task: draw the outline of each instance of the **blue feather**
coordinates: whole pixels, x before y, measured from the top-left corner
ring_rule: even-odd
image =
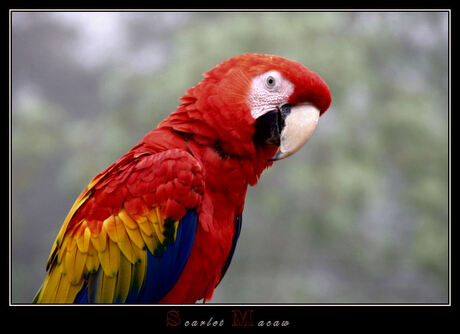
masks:
[[[166,248],[162,256],[156,256],[148,252],[147,257],[147,269],[145,281],[138,298],[137,303],[157,303],[172,289],[177,282],[187,261],[192,249],[195,236],[198,217],[195,211],[189,210],[179,223],[175,242]]]
[[[85,281],[84,285],[77,295],[73,303],[86,304],[88,303],[88,293],[87,284]]]

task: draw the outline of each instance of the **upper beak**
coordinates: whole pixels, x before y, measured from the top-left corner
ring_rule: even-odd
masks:
[[[271,111],[258,118],[256,125],[256,131],[255,140],[267,144],[275,146],[279,146],[278,150],[270,160],[271,161],[281,160],[297,152],[309,139],[313,133],[318,123],[320,112],[316,107],[310,104],[299,104],[292,107],[287,103],[278,110]]]

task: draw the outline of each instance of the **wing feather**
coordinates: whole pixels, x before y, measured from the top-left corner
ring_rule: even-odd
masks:
[[[48,274],[34,301],[40,303],[69,303],[76,302],[121,303],[158,302],[172,288],[179,277],[190,253],[194,238],[197,221],[196,211],[201,202],[201,196],[197,196],[203,184],[200,164],[189,154],[177,149],[154,154],[147,152],[133,152],[129,153],[96,177],[80,195],[67,216],[52,248],[47,265]],[[180,198],[175,198],[174,183],[188,188],[190,199],[185,196],[187,189],[176,189],[187,205],[177,212],[187,212],[184,214],[174,213],[174,207],[168,206],[171,201],[180,203]],[[184,182],[174,182],[179,178],[185,178]]]

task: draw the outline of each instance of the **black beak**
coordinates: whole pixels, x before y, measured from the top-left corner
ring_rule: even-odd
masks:
[[[291,112],[291,107],[289,104],[285,104],[279,109],[272,110],[257,118],[255,126],[256,131],[253,138],[254,142],[259,145],[265,145],[280,146],[281,140],[281,133],[285,125],[285,120],[287,116]]]

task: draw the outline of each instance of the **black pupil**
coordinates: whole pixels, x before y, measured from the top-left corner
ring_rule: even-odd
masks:
[[[268,79],[268,83],[269,85],[273,85],[274,81],[275,80],[271,77],[269,78]]]

